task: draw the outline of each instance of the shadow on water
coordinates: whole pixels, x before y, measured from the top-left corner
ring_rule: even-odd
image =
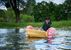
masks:
[[[25,35],[27,34],[25,34],[25,30],[23,28],[19,30],[19,34],[20,36],[19,36],[22,39],[19,41],[20,42],[20,46],[24,48],[20,50],[71,50],[71,29],[57,29],[57,34],[60,34],[53,39],[52,39],[52,43],[45,43],[47,41],[47,38],[27,38]],[[8,46],[8,44],[12,44],[10,42],[7,42],[7,40],[6,40],[8,36],[11,37],[10,35],[14,35],[15,32],[15,29],[0,29],[0,50],[6,50],[6,48]],[[12,50],[14,50],[13,48]],[[10,39],[11,40],[11,39]],[[12,42],[12,41],[11,42]],[[9,49],[10,50],[10,49]]]

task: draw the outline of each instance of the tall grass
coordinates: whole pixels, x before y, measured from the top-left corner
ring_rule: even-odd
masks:
[[[52,24],[53,27],[59,27],[57,28],[66,27],[71,27],[71,21],[54,21]]]
[[[23,22],[18,24],[16,23],[12,23],[0,22],[0,28],[10,28],[21,27],[25,27],[29,25],[31,25],[35,27],[42,27],[43,23],[44,22]],[[66,27],[71,27],[71,21],[52,21],[52,27],[60,28],[64,27],[68,28]]]

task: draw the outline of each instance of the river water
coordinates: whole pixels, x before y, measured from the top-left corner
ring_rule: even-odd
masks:
[[[53,38],[51,43],[46,42],[48,43],[44,43],[47,41],[47,37],[46,39],[44,38],[29,38],[25,36],[25,31],[22,27],[19,32],[20,32],[20,33],[23,38],[21,39],[25,40],[22,42],[25,42],[27,45],[22,46],[25,48],[22,50],[71,50],[71,29],[57,29],[57,33],[58,35]],[[14,31],[16,29],[0,29],[0,47],[2,47],[6,46],[6,42],[7,43],[5,39],[7,35],[7,33],[10,33]]]

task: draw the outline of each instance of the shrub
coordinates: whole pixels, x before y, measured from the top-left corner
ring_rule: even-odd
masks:
[[[25,15],[21,14],[20,16],[21,18],[21,22],[33,22],[34,21],[34,17],[29,15]]]

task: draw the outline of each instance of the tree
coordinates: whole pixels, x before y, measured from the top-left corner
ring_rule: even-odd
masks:
[[[19,23],[20,19],[20,16],[19,5],[20,0],[2,0],[6,5],[6,7],[8,7],[8,3],[13,10],[15,14],[15,17],[16,21],[14,22]],[[19,46],[20,48],[19,43],[19,35],[18,37],[19,33],[19,28],[18,27],[20,26],[17,26],[15,30],[15,32],[13,36],[14,37],[9,37],[14,39],[13,42],[11,42],[14,47],[15,50],[19,50]]]
[[[20,15],[19,6],[19,0],[9,0],[10,5],[14,11],[15,12],[16,22],[17,23],[19,23],[20,19]],[[15,39],[13,43],[13,44],[15,48],[15,50],[19,50],[19,46],[20,48],[19,44],[18,40],[19,41],[18,37],[19,39],[18,33],[19,35],[19,28],[16,27],[15,32],[14,36],[15,35],[17,36],[12,37]]]
[[[64,8],[64,10],[66,15],[65,16],[66,20],[71,19],[71,0],[65,0],[64,4],[63,2]]]
[[[26,13],[30,15],[34,14],[33,13],[33,9],[36,3],[36,1],[34,0],[27,0],[26,9],[27,10]]]
[[[48,15],[50,16],[51,20],[55,20],[55,16],[56,14],[55,9],[56,11],[56,5],[52,2],[51,1],[48,5],[49,9],[48,7]]]
[[[14,10],[16,18],[16,22],[18,23],[20,19],[20,15],[19,6],[19,1],[21,0],[0,0],[5,3],[5,5],[7,8],[10,7]],[[18,13],[17,14],[17,12],[18,12]]]
[[[35,21],[35,22],[39,22],[44,21],[45,17],[48,16],[48,8],[47,4],[48,6],[47,2],[43,1],[40,3],[36,3],[38,4],[34,7],[34,11],[33,12],[35,13],[33,13]],[[38,20],[37,21],[37,19],[38,19]]]
[[[6,20],[5,12],[2,10],[0,10],[0,22],[5,22]]]
[[[19,0],[11,0],[9,1],[11,5],[11,6],[15,13],[16,17],[16,22],[17,24],[20,20],[20,16],[19,5]]]
[[[55,19],[55,15],[54,14],[55,13],[55,4],[53,2],[47,3],[48,2],[42,1],[41,3],[37,3],[37,5],[35,6],[35,8],[34,8],[34,18],[35,18],[35,21],[39,22],[38,21],[44,21],[46,17],[48,17],[48,16],[51,17],[52,20],[54,20]],[[37,20],[38,19],[38,20]]]

